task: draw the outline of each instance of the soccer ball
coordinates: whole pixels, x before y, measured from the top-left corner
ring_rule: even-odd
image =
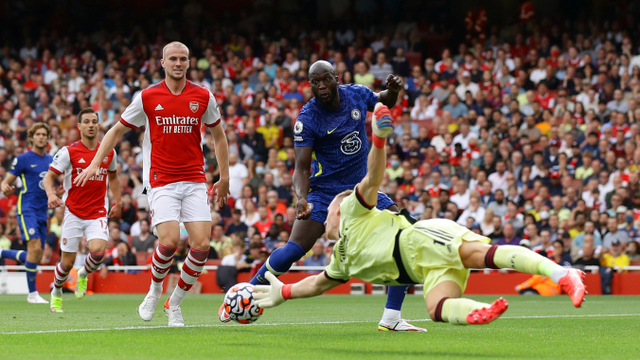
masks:
[[[263,312],[263,309],[254,304],[254,295],[255,291],[253,285],[249,283],[240,283],[235,285],[225,294],[223,306],[225,311],[228,313],[230,319],[242,324],[248,324],[254,322],[259,319]]]

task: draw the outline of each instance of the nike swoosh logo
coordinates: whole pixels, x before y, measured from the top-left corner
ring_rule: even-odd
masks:
[[[333,130],[327,131],[327,134],[330,134],[334,132],[337,128],[338,127],[334,128]]]
[[[31,165],[32,168],[34,168],[38,165],[36,163],[35,165]]]

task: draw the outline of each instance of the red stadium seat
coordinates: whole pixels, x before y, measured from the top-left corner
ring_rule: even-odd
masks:
[[[9,266],[18,265],[18,264],[15,260],[9,259],[4,259],[5,265],[11,265]]]
[[[411,67],[418,66],[422,67],[422,54],[419,52],[406,52],[405,55]]]
[[[205,265],[214,266],[219,266],[221,262],[221,260],[219,259],[208,259],[205,264]]]
[[[137,252],[135,253],[136,257],[136,261],[137,265],[145,265],[147,262],[149,255],[147,252]]]

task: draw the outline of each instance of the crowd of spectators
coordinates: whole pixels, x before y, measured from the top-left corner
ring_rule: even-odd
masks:
[[[230,202],[221,209],[211,200],[213,224],[210,258],[241,269],[254,269],[273,249],[287,242],[294,219],[295,194],[292,185],[295,155],[292,128],[303,105],[313,97],[307,78],[308,66],[321,58],[332,63],[341,82],[361,84],[379,92],[388,73],[401,76],[405,85],[392,112],[397,126],[388,143],[388,166],[382,190],[418,219],[448,218],[492,239],[494,243],[526,246],[566,265],[601,265],[605,268],[626,266],[640,259],[637,241],[640,199],[640,42],[637,28],[623,21],[565,26],[533,22],[490,32],[483,43],[479,36],[442,51],[439,59],[422,56],[429,44],[421,38],[419,28],[404,25],[390,32],[366,32],[348,28],[261,41],[258,48],[240,33],[216,34],[192,46],[188,79],[210,89],[221,108],[229,144]],[[25,151],[26,130],[35,122],[45,121],[52,127],[50,154],[79,139],[75,115],[81,108],[92,107],[98,112],[104,131],[114,124],[137,93],[165,78],[160,62],[163,38],[151,41],[137,32],[125,39],[95,43],[87,39],[54,43],[26,39],[20,47],[3,46],[0,56],[0,177],[9,170],[13,157]],[[122,219],[113,222],[110,243],[113,263],[145,263],[156,241],[148,222],[148,203],[141,184],[141,131],[130,131],[117,146],[123,205]],[[0,199],[3,223],[0,246],[20,248],[14,196]],[[211,135],[202,132],[207,181],[210,188],[219,175]],[[333,244],[321,238],[302,264],[326,265]],[[52,212],[46,263],[55,259],[62,212]]]

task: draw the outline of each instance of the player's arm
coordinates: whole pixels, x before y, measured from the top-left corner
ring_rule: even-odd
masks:
[[[323,273],[308,277],[294,284],[284,284],[275,277],[270,271],[265,274],[271,285],[259,285],[255,286],[256,293],[256,305],[262,308],[269,308],[277,306],[290,299],[314,297],[320,295],[329,290],[337,286],[342,284],[342,282],[327,278]]]
[[[386,167],[386,137],[393,132],[392,118],[388,107],[380,103],[376,104],[372,120],[373,136],[372,146],[368,157],[368,173],[359,184],[357,188],[359,197],[368,205],[372,208],[376,206],[378,195],[378,191],[382,183]]]
[[[48,200],[48,209],[54,209],[60,206],[64,205],[61,199],[57,195],[54,188],[54,182],[58,175],[57,173],[50,169],[49,169],[43,180],[43,183]]]
[[[78,186],[84,186],[87,181],[91,177],[100,175],[100,166],[101,162],[114,148],[118,139],[132,129],[126,126],[121,122],[117,122],[115,126],[110,129],[105,135],[91,163],[83,172],[78,175],[74,181],[74,184]]]
[[[297,197],[296,216],[299,219],[308,219],[311,214],[312,206],[310,207],[307,201],[307,197],[310,185],[311,166],[313,147],[309,146],[304,146],[302,147],[295,147],[295,168],[293,176],[293,183],[295,192]]]
[[[4,194],[4,195],[8,197],[12,195],[13,194],[15,190],[15,186],[12,185],[15,181],[17,177],[13,174],[9,173],[7,173],[5,178],[4,179],[1,184],[1,190]]]
[[[214,141],[215,152],[218,163],[218,167],[220,174],[220,180],[214,184],[217,193],[216,196],[216,200],[221,208],[226,203],[229,192],[229,172],[228,149],[228,145],[226,137],[221,125],[217,126],[209,127],[211,133]]]
[[[385,105],[389,108],[393,108],[396,104],[398,97],[399,92],[402,88],[403,84],[402,80],[398,77],[392,74],[389,74],[386,80],[386,88],[388,89],[383,91],[378,94],[378,101]]]
[[[108,182],[109,188],[113,194],[115,203],[111,208],[109,212],[109,218],[114,219],[119,219],[121,215],[121,208],[122,204],[121,195],[121,191],[119,179],[117,171],[108,171]]]

